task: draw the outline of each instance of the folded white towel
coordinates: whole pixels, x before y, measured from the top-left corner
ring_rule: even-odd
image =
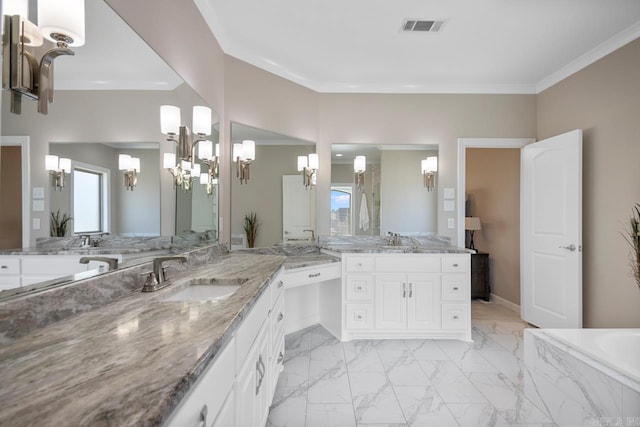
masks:
[[[363,193],[361,199],[361,203],[359,217],[359,228],[364,231],[368,230],[370,226],[370,222],[369,217],[367,202],[365,193]]]

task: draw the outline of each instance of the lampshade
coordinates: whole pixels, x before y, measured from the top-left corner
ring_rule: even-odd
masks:
[[[124,154],[120,154],[119,157],[119,170],[127,170],[131,169],[131,161],[132,159],[130,155]]]
[[[2,14],[11,16],[15,15],[19,15],[25,18],[29,17],[28,12],[28,0],[19,0],[7,1],[5,0],[2,5]]]
[[[221,144],[217,143],[215,145],[215,156],[219,158],[220,156],[220,145]]]
[[[465,217],[465,230],[471,230],[475,231],[477,230],[481,230],[481,226],[480,219],[479,217]]]
[[[197,134],[203,135],[207,135],[211,134],[211,108],[204,106],[193,106],[193,132]]]
[[[319,158],[317,153],[313,153],[308,155],[308,167],[315,170],[319,169]]]
[[[132,157],[131,160],[130,165],[130,169],[134,170],[139,173],[141,171],[140,164],[140,159],[138,158]]]
[[[212,141],[208,140],[204,140],[206,141],[200,141],[198,144],[198,158],[207,160],[212,158],[213,156],[213,145]]]
[[[164,153],[163,160],[163,168],[168,169],[173,169],[176,165],[176,155],[173,153]]]
[[[191,171],[191,175],[195,177],[199,177],[201,173],[201,165],[198,163],[196,163],[192,166]]]
[[[307,167],[307,156],[298,156],[297,159],[297,169],[299,172],[305,170],[303,169]]]
[[[208,174],[206,173],[201,173],[200,176],[200,184],[204,184],[205,185],[209,183],[208,180]]]
[[[59,166],[58,161],[58,156],[52,155],[45,155],[45,170],[50,171],[57,171]]]
[[[176,106],[168,105],[163,105],[160,107],[161,121],[161,132],[164,134],[178,134],[180,126],[181,120],[180,108]]]
[[[71,160],[68,158],[60,158],[59,161],[59,169],[62,170],[66,173],[71,173]]]
[[[191,165],[190,161],[185,160],[181,160],[181,169],[186,172],[187,171],[191,171]]]
[[[247,160],[255,160],[255,141],[251,140],[244,140],[242,143],[244,158]]]
[[[243,147],[242,143],[234,143],[233,146],[233,161],[236,161],[239,157],[241,161],[242,160],[244,159],[243,154]]]
[[[437,161],[437,157],[433,156],[429,157],[425,158],[427,159],[422,160],[421,165],[422,173],[437,172],[438,168]]]
[[[84,0],[66,0],[46,1],[40,0],[38,3],[38,25],[44,37],[54,42],[58,41],[50,35],[56,33],[72,38],[74,41],[67,43],[71,47],[83,46],[85,42],[85,25]]]
[[[360,155],[362,156],[356,156],[354,162],[354,171],[359,173],[367,171],[366,170],[366,156]]]

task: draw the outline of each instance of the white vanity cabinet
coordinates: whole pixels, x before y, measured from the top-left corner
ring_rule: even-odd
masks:
[[[469,341],[471,337],[470,320],[470,254],[390,254],[378,253],[366,254],[342,253],[343,275],[342,340],[362,338],[451,338]]]
[[[228,427],[232,426],[255,427],[263,427],[266,423],[269,409],[284,359],[284,332],[283,328],[284,310],[284,285],[280,274],[260,296],[235,332],[231,340],[207,368],[180,403],[165,424],[166,426],[187,427]]]

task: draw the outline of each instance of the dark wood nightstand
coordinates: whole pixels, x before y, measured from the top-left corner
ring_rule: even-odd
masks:
[[[483,298],[486,302],[490,300],[489,266],[489,253],[476,253],[471,255],[471,298]]]

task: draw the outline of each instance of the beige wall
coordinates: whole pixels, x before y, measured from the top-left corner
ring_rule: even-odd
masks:
[[[633,204],[640,201],[640,168],[637,163],[640,158],[640,38],[539,94],[538,99],[538,138],[542,139],[578,128],[583,129],[583,298],[584,324],[588,327],[640,327],[640,292],[629,272],[629,250],[621,236],[630,215]]]
[[[474,233],[474,242],[476,249],[489,254],[491,292],[496,295],[518,305],[520,304],[520,156],[520,149],[468,148],[466,152],[466,189],[467,209],[466,216],[476,216],[480,218],[482,229]]]

